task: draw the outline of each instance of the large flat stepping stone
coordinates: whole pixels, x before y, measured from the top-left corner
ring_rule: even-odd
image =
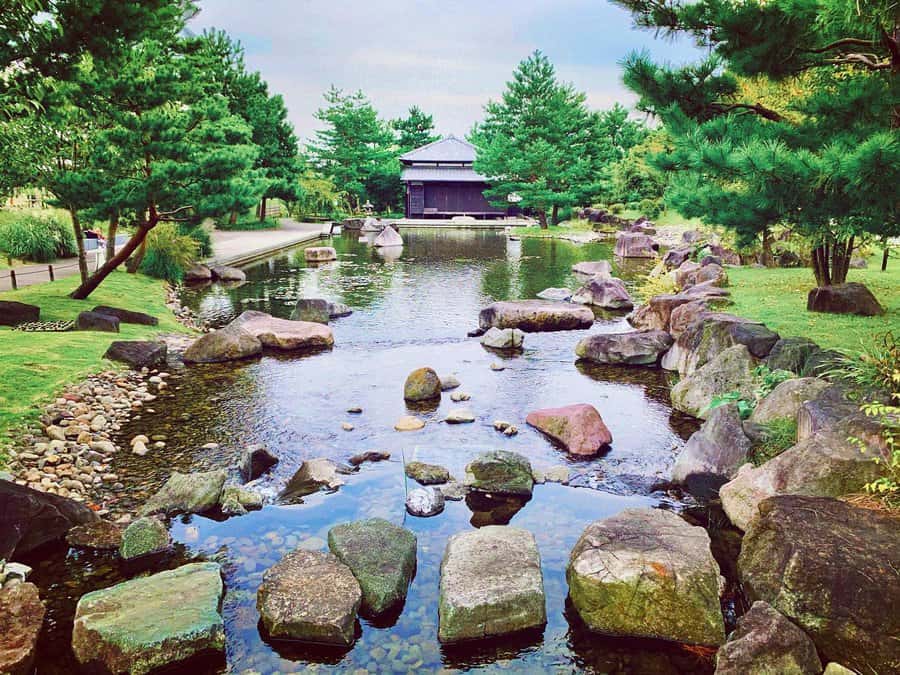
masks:
[[[277,318],[262,312],[250,310],[244,312],[228,326],[235,326],[259,340],[264,347],[288,351],[310,349],[330,348],[334,343],[333,333],[328,326],[309,321],[296,321]]]
[[[225,643],[224,624],[219,610],[223,589],[219,564],[210,562],[189,564],[147,577],[138,578],[83,595],[77,605],[72,636],[72,647],[78,661],[85,668],[140,675],[162,668],[175,666],[199,655],[224,652]]]
[[[535,300],[504,301],[496,302],[481,310],[479,314],[479,328],[485,331],[492,327],[503,329],[508,328],[517,328],[526,332],[557,331],[589,328],[594,323],[594,315],[590,308],[566,302],[534,299]]]
[[[351,646],[355,640],[356,615],[361,603],[362,593],[359,584],[349,568],[331,553],[298,549],[288,554],[266,572],[257,594],[257,606],[263,625],[271,637],[342,646]]]
[[[465,485],[474,491],[486,493],[531,498],[533,485],[533,476],[532,467],[528,459],[517,453],[499,450],[480,454],[465,467]]]
[[[328,532],[328,544],[330,549],[342,562],[348,566],[358,582],[362,591],[362,607],[365,612],[376,616],[405,602],[408,587],[416,570],[417,541],[415,534],[409,530],[378,518],[347,523],[335,526]]]
[[[837,499],[797,496],[780,496],[760,503],[759,512],[743,539],[738,564],[740,579],[750,600],[767,602],[806,632],[814,642],[824,662],[835,661],[860,673],[896,673],[900,664],[900,612],[896,611],[900,603],[900,518],[894,513],[856,507]]]
[[[141,515],[188,513],[202,513],[211,509],[218,505],[227,474],[224,470],[215,470],[207,472],[198,472],[187,474],[173,472],[167,481],[145,504],[141,510]]]
[[[128,364],[132,369],[152,368],[165,363],[167,354],[167,346],[165,342],[149,341],[113,341],[105,353],[103,358]]]
[[[159,321],[157,317],[145,313],[102,305],[94,307],[92,311],[96,313],[104,314],[118,318],[120,323],[128,323],[142,325],[154,326],[158,325]]]
[[[704,528],[692,526],[676,514],[658,509],[632,508],[588,526],[572,550],[567,570],[570,598],[578,614],[591,630],[610,635],[655,638],[693,644],[718,646],[726,640],[719,598],[724,582],[710,550],[710,539]]]
[[[0,325],[13,326],[23,323],[38,322],[40,315],[40,309],[38,306],[12,301],[0,301]]]
[[[545,599],[539,554],[533,535],[525,530],[507,526],[490,525],[479,529],[456,534],[449,539],[441,566],[439,613],[439,641],[447,643],[498,636],[541,627],[546,623]]]
[[[595,334],[581,340],[576,346],[575,352],[578,357],[595,363],[620,365],[656,365],[664,352],[670,348],[673,341],[671,336],[665,331],[652,329],[615,334]]]
[[[14,583],[0,589],[0,673],[7,675],[28,675],[32,673],[37,640],[41,630],[45,613],[45,607],[39,596],[38,588],[32,583]]]

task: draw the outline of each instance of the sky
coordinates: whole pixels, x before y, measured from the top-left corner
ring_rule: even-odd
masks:
[[[603,109],[618,101],[631,108],[636,98],[622,85],[619,61],[631,51],[647,48],[656,60],[677,63],[690,62],[702,54],[688,40],[676,42],[633,27],[629,12],[602,0],[200,0],[200,13],[189,24],[195,33],[208,28],[223,29],[245,46],[247,67],[261,72],[272,92],[282,94],[299,137],[309,139],[320,126],[313,113],[324,104],[322,95],[332,84],[347,91],[363,90],[384,119],[400,117],[414,104],[433,116],[438,133],[464,136],[482,116],[485,102],[499,98],[517,63],[539,48],[554,62],[560,78],[586,93],[589,107]]]

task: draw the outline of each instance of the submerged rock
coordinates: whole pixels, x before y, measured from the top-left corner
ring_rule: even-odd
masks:
[[[471,410],[464,408],[458,408],[450,411],[444,421],[449,424],[460,424],[473,423],[476,418],[474,414]]]
[[[536,297],[541,299],[555,301],[568,301],[572,295],[572,291],[566,288],[562,288],[550,287],[536,294]]]
[[[82,596],[77,605],[72,636],[72,648],[79,663],[86,668],[102,669],[109,672],[141,675],[158,669],[174,667],[194,657],[208,653],[224,654],[225,643],[224,624],[219,610],[223,589],[219,565],[211,562],[186,564],[178,568],[131,580]]]
[[[856,507],[835,499],[798,496],[780,496],[763,501],[743,540],[738,565],[741,581],[750,599],[765,601],[803,629],[812,639],[823,659],[840,662],[860,673],[896,673],[900,662],[900,645],[895,638],[900,634],[900,584],[898,580],[897,562],[900,558],[900,519],[894,514]]]
[[[0,673],[7,675],[30,675],[33,671],[33,665],[36,652],[36,643],[41,630],[45,614],[45,607],[39,596],[38,587],[31,583],[13,583],[0,589]]]
[[[424,421],[414,416],[403,416],[398,420],[394,426],[395,430],[403,432],[408,431],[415,431],[423,428],[426,425]]]
[[[664,331],[653,329],[614,334],[595,334],[582,339],[577,345],[575,351],[578,357],[597,363],[608,364],[643,365],[656,365],[661,356],[672,344],[672,337]]]
[[[220,508],[222,513],[228,516],[243,515],[252,510],[260,510],[263,506],[262,496],[257,493],[239,486],[227,486],[223,490],[220,500]]]
[[[781,675],[822,675],[822,666],[813,643],[805,633],[766,602],[758,601],[738,621],[735,631],[730,635],[727,643],[721,647],[716,656],[716,675],[743,675],[750,673]]]
[[[317,323],[322,324],[328,324],[331,317],[330,304],[327,300],[316,298],[300,298],[297,302],[290,316],[291,320]]]
[[[411,402],[418,402],[439,399],[441,395],[441,382],[436,372],[432,368],[424,367],[415,370],[410,373],[407,378],[404,385],[404,400]]]
[[[509,634],[543,626],[546,622],[545,600],[539,553],[533,535],[525,530],[507,526],[487,526],[480,529],[458,533],[449,538],[441,567],[438,638],[444,644]]]
[[[551,408],[534,411],[528,414],[526,418],[527,424],[537,429],[561,445],[571,454],[581,456],[594,456],[604,447],[612,443],[612,436],[599,413],[594,407],[588,404],[577,404],[556,408]]]
[[[121,537],[119,552],[122,558],[128,560],[161,552],[167,550],[172,542],[167,526],[158,519],[153,517],[142,517],[132,522],[125,530]]]
[[[246,281],[246,276],[244,272],[236,267],[221,266],[211,268],[212,275],[213,279],[226,282],[241,282]]]
[[[331,261],[337,259],[337,255],[336,250],[332,247],[318,246],[316,247],[308,247],[304,249],[304,256],[306,261],[314,263]]]
[[[524,332],[518,329],[512,328],[500,329],[492,326],[481,338],[480,342],[483,346],[500,350],[514,350],[522,348],[524,340]]]
[[[410,490],[406,499],[406,509],[412,515],[420,517],[428,517],[436,515],[444,511],[445,501],[443,493],[440,489],[433,487],[423,487]]]
[[[450,480],[450,472],[444,467],[439,465],[429,464],[417,461],[413,461],[406,464],[405,469],[406,475],[423,485],[435,485],[445,483]]]
[[[465,467],[466,476],[465,483],[471,490],[501,495],[510,495],[530,497],[532,493],[533,483],[532,467],[528,459],[517,453],[500,450],[483,453]]]
[[[118,549],[122,540],[123,530],[119,525],[103,520],[99,520],[95,522],[73,527],[66,536],[66,540],[69,545],[76,548],[108,550]]]
[[[601,279],[606,278],[611,278],[612,274],[611,265],[609,261],[605,260],[599,261],[585,261],[577,263],[571,268],[574,273],[584,276],[597,278]]]
[[[321,490],[333,490],[344,484],[344,480],[339,476],[338,466],[331,460],[324,458],[315,458],[304,461],[292,477],[280,495],[282,499],[300,498]]]
[[[745,463],[752,448],[751,440],[744,434],[741,418],[736,404],[732,403],[719,406],[713,409],[708,419],[699,430],[692,435],[680,453],[672,469],[672,482],[685,484],[692,493],[701,497],[709,497],[715,494],[721,485],[735,476],[740,466]]]
[[[360,586],[362,593],[362,610],[375,616],[404,603],[416,568],[417,543],[415,534],[409,530],[378,518],[336,525],[328,532],[328,547],[338,559],[349,567]]]
[[[214,471],[185,474],[174,472],[163,486],[145,504],[140,511],[142,515],[188,513],[202,513],[211,509],[218,505],[226,477],[225,470],[214,470]]]
[[[381,451],[364,451],[366,452],[355,454],[348,459],[348,463],[353,466],[358,466],[366,462],[378,462],[390,459],[391,455],[389,452]]]
[[[593,312],[587,307],[565,302],[559,302],[544,300],[497,301],[479,312],[479,328],[486,330],[492,327],[503,328],[517,328],[526,332],[569,330],[588,328],[595,322]]]
[[[718,646],[725,641],[724,624],[719,599],[724,583],[710,549],[710,539],[704,528],[692,526],[675,513],[658,509],[630,508],[612,517],[597,521],[587,527],[572,551],[567,570],[570,597],[574,607],[589,629],[609,635],[659,638],[683,643]]]

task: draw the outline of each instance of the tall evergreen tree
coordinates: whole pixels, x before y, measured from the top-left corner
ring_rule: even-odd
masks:
[[[784,223],[807,235],[813,244],[813,268],[818,286],[845,283],[854,246],[859,235],[898,235],[900,159],[900,14],[891,0],[773,0],[769,2],[722,2],[718,0],[615,0],[632,11],[638,26],[688,34],[712,51],[709,60],[679,69],[656,64],[645,54],[633,54],[625,60],[625,83],[640,95],[640,107],[661,117],[673,137],[674,149],[657,159],[659,167],[674,173],[666,199],[687,216],[699,216],[734,229],[745,240],[764,234],[773,223]],[[746,96],[754,91],[741,85],[750,76],[793,90],[791,95],[772,102]]]
[[[559,208],[577,203],[583,195],[595,191],[598,171],[599,150],[594,135],[596,120],[585,106],[585,95],[558,81],[554,66],[540,51],[536,51],[518,65],[500,100],[487,103],[485,120],[473,130],[470,139],[478,149],[475,170],[491,178],[491,186],[485,194],[495,203],[505,205],[508,195],[515,193],[520,197],[522,206],[534,209],[537,213],[542,227],[547,228],[549,211],[553,224],[557,222]]]
[[[325,128],[315,132],[316,139],[309,147],[311,158],[316,167],[355,202],[357,208],[368,199],[380,210],[395,208],[399,202],[401,186],[399,164],[391,130],[388,124],[379,118],[376,109],[361,91],[349,94],[332,87],[324,96],[327,105],[317,111],[316,118],[325,124]]]
[[[441,138],[435,132],[433,117],[425,113],[417,106],[413,106],[409,110],[406,117],[393,120],[390,124],[397,134],[397,144],[401,154],[435,141]]]

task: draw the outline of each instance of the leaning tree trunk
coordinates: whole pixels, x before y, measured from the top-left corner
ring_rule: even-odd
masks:
[[[854,236],[846,240],[822,243],[812,250],[812,265],[818,287],[845,284],[854,247]]]
[[[229,220],[229,224],[233,225],[237,224],[238,214],[237,210],[233,210],[230,215]]]
[[[69,210],[71,216],[74,233],[76,241],[79,271],[81,280],[83,285],[89,279],[89,272],[84,244],[84,239],[83,232],[77,212],[77,209],[71,208]]]
[[[106,247],[106,261],[110,260],[115,254],[115,250],[116,246],[115,241],[120,217],[118,211],[115,211],[110,217],[108,227]]]
[[[545,210],[541,209],[537,211],[537,213],[540,226],[541,229],[548,229],[547,215]]]
[[[127,274],[136,274],[146,254],[146,241],[145,239],[141,242],[137,251],[128,261],[126,267]]]
[[[69,295],[74,299],[86,299],[102,282],[112,272],[120,265],[127,260],[138,247],[144,247],[147,234],[155,226],[156,222],[148,222],[140,226],[137,231],[119,251],[114,257],[108,260],[88,279]]]

